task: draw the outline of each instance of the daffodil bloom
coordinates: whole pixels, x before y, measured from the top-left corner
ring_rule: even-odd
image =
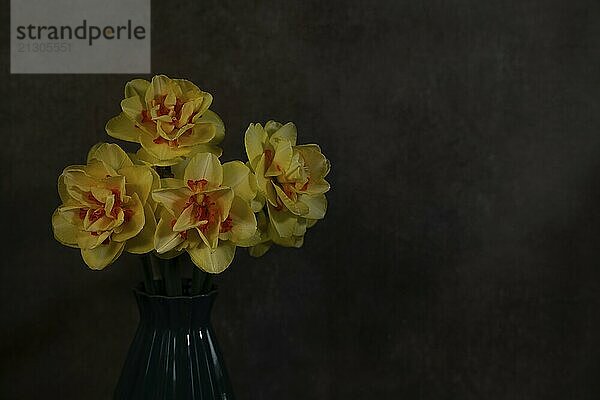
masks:
[[[124,250],[138,255],[153,250],[153,236],[156,224],[150,200],[150,190],[158,184],[156,174],[147,166],[135,165],[123,150],[116,144],[101,143],[93,147],[89,153],[86,165],[76,165],[65,168],[58,181],[58,189],[62,204],[53,214],[52,221],[55,238],[63,244],[80,249],[84,261],[91,269],[102,269],[116,260]]]
[[[302,245],[302,239],[307,226],[324,217],[328,205],[324,194],[330,189],[329,183],[324,179],[330,170],[330,164],[317,144],[297,145],[297,132],[294,123],[281,124],[270,120],[264,127],[260,124],[250,124],[245,135],[245,146],[250,165],[255,174],[259,195],[266,199],[269,220],[269,224],[274,230],[273,241],[281,245],[298,247]]]
[[[173,165],[199,152],[211,151],[220,153],[220,149],[214,147],[224,138],[224,125],[217,114],[209,110],[212,100],[212,96],[187,80],[169,78],[163,75],[154,76],[151,82],[141,79],[134,79],[125,85],[125,98],[121,102],[122,113],[107,122],[106,130],[109,135],[116,138],[141,144],[142,148],[137,154],[140,159],[154,165]]]
[[[264,211],[260,210],[257,214],[257,233],[245,243],[249,248],[250,255],[254,257],[259,257],[265,254],[271,247],[274,244],[285,247],[293,247],[297,248],[302,247],[304,240],[304,235],[308,229],[315,225],[318,220],[308,219],[300,217],[290,217],[294,224],[294,229],[291,235],[283,238],[275,228],[273,223],[266,217]]]
[[[242,162],[236,161],[221,165],[217,157],[210,153],[199,153],[193,157],[181,168],[174,168],[176,178],[164,179],[164,187],[153,192],[152,196],[162,209],[154,238],[154,249],[165,258],[176,257],[183,251],[187,251],[195,264],[206,272],[219,273],[226,269],[233,260],[236,246],[254,235],[256,230],[256,220],[250,204],[256,193],[252,183],[252,176],[250,171]]]

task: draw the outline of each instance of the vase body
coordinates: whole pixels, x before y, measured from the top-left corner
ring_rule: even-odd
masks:
[[[234,399],[231,387],[225,367],[210,321],[211,309],[217,294],[215,290],[203,295],[174,297],[147,294],[139,289],[134,291],[140,314],[140,321],[115,391],[114,400],[209,400],[213,399],[226,400]]]

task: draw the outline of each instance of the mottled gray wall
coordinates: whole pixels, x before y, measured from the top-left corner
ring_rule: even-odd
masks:
[[[225,161],[243,156],[242,135],[248,123],[273,118],[297,123],[301,142],[319,142],[332,162],[329,216],[311,231],[302,250],[278,249],[257,260],[240,251],[233,266],[217,280],[221,291],[213,318],[239,399],[597,399],[600,395],[599,245],[600,241],[600,7],[595,1],[364,1],[305,2],[154,1],[152,12],[153,71],[190,79],[215,96],[214,108],[226,121]],[[54,182],[64,165],[81,162],[88,148],[105,137],[103,123],[118,112],[123,85],[132,76],[8,75],[8,1],[3,1],[0,16],[0,109],[2,158],[1,215],[4,260],[0,272],[0,399],[109,399],[138,319],[130,288],[141,278],[136,258],[126,255],[103,273],[86,270],[76,251],[60,246],[51,237],[50,214],[59,201]]]

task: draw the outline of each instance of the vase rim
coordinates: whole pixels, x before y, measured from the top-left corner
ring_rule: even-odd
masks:
[[[218,287],[215,285],[212,286],[211,290],[205,293],[189,296],[190,295],[170,296],[159,294],[149,294],[143,290],[143,282],[133,288],[134,293],[148,298],[163,299],[169,300],[182,299],[190,299],[205,298],[217,295],[218,293]]]

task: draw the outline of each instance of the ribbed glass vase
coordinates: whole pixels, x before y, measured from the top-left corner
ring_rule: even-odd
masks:
[[[211,310],[217,294],[216,289],[204,295],[191,296],[169,297],[158,295],[149,295],[140,289],[134,291],[140,314],[140,321],[114,394],[114,400],[209,400],[213,399],[226,400],[234,399],[232,390],[221,354],[210,322]]]

